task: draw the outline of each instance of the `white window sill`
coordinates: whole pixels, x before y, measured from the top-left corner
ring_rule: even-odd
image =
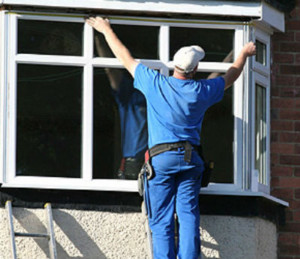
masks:
[[[28,188],[49,189],[72,190],[80,190],[103,191],[130,192],[138,192],[137,181],[129,180],[102,179],[89,181],[87,180],[66,178],[44,177],[24,177],[19,176],[11,180],[7,183],[3,183],[1,187],[4,188]],[[289,206],[289,203],[263,192],[244,191],[231,184],[213,184],[213,189],[205,188],[201,190],[201,194],[208,195],[231,196],[260,197],[265,198],[280,205],[287,207]]]

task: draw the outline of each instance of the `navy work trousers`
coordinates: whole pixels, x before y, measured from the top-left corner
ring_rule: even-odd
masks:
[[[198,197],[201,186],[201,181],[202,173],[204,169],[203,162],[196,151],[192,152],[191,163],[184,161],[184,151],[180,147],[178,150],[165,152],[158,155],[152,158],[152,164],[155,175],[148,183],[148,192],[147,196],[149,223],[152,232],[153,252],[155,259],[176,259],[176,255],[180,259],[196,259],[200,258],[200,239],[199,226],[200,222],[199,201]],[[177,252],[175,248],[174,233],[174,212],[177,213],[179,224],[179,240]]]

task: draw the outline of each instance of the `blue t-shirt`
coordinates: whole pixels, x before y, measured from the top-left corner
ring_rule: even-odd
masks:
[[[149,148],[162,143],[172,143],[180,141],[188,141],[194,145],[200,145],[200,133],[205,111],[214,104],[222,100],[224,92],[224,88],[225,82],[223,77],[206,80],[183,80],[172,77],[167,77],[162,75],[158,72],[139,63],[135,71],[134,82],[134,87],[140,90],[145,96],[147,103],[148,131],[149,138],[148,143]]]
[[[120,118],[121,136],[122,148],[122,153],[123,157],[128,157],[143,158],[148,146],[147,141],[148,141],[147,122],[146,101],[144,95],[138,90],[133,87],[133,79],[129,76],[123,75],[120,85],[119,90],[113,91],[115,99],[118,105],[119,112]]]

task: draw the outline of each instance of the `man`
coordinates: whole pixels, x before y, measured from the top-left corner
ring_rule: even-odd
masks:
[[[133,58],[128,50],[121,42],[111,28],[108,19],[97,18],[88,18],[87,23],[103,34],[114,54],[134,78],[134,86],[144,94],[147,101],[148,135],[149,136],[148,145],[153,156],[151,161],[153,168],[154,176],[148,183],[148,193],[147,197],[149,224],[152,232],[153,242],[153,253],[155,259],[175,259],[176,255],[180,259],[196,259],[201,256],[199,230],[200,215],[199,211],[198,198],[204,166],[202,161],[196,150],[197,146],[201,144],[199,135],[205,111],[212,105],[222,99],[224,91],[227,87],[231,86],[241,73],[247,58],[255,54],[255,45],[251,42],[245,45],[237,59],[223,77],[207,80],[196,81],[192,79],[197,69],[198,63],[204,56],[204,51],[198,46],[183,47],[174,56],[175,71],[172,77],[165,77],[158,72],[150,69],[139,63]],[[178,252],[175,251],[174,236],[174,212],[177,213],[179,224],[179,235]]]

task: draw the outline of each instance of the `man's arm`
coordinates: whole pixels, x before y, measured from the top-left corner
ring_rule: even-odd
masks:
[[[134,73],[138,63],[131,55],[129,51],[119,39],[115,33],[113,31],[108,20],[109,19],[104,19],[100,17],[91,17],[86,20],[88,24],[98,31],[103,34],[109,46],[116,57],[121,63],[129,72],[134,78]]]
[[[240,75],[242,71],[245,64],[247,58],[256,54],[256,47],[254,43],[253,42],[249,42],[244,46],[239,55],[233,64],[228,70],[224,76],[223,76],[225,80],[225,89],[226,89],[234,83],[235,81]]]

